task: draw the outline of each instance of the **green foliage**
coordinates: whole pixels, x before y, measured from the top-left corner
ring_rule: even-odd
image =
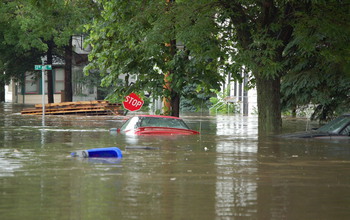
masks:
[[[186,85],[183,89],[183,91],[187,95],[181,99],[181,110],[185,112],[187,111],[190,112],[195,112],[202,111],[208,109],[211,105],[210,98],[216,94],[213,93],[209,94],[205,93],[201,87],[194,84]]]
[[[282,80],[282,107],[284,110],[293,109],[313,103],[316,107],[311,119],[317,119],[323,121],[328,120],[339,114],[349,111],[350,105],[350,85],[349,64],[350,50],[348,42],[350,41],[350,19],[348,15],[349,9],[347,5],[337,1],[330,1],[326,3],[310,4],[309,10],[305,13],[296,13],[299,22],[294,24],[294,37],[286,49],[289,69],[286,73]]]
[[[326,73],[325,72],[315,73],[311,71],[304,71],[297,74],[291,74],[284,77],[281,90],[282,90],[282,106],[284,110],[292,109],[310,104],[316,105],[316,108],[312,116],[312,119],[317,119],[323,121],[328,120],[339,114],[349,111],[350,105],[350,77],[341,72],[337,71],[337,68],[334,68],[334,71]]]
[[[177,0],[169,4],[164,0],[133,1],[125,0],[112,1],[104,0],[72,0],[68,1],[46,0],[2,0],[0,10],[0,70],[6,70],[7,74],[22,73],[32,62],[36,62],[38,57],[47,50],[47,41],[54,41],[58,48],[67,44],[69,38],[72,34],[81,32],[81,25],[86,24],[85,29],[90,36],[87,44],[94,46],[89,58],[91,62],[85,70],[87,74],[102,74],[102,86],[113,88],[110,98],[118,101],[129,92],[146,92],[154,96],[166,96],[171,94],[165,89],[164,77],[167,73],[173,91],[190,100],[200,100],[193,91],[210,94],[210,89],[219,89],[227,72],[239,81],[242,70],[251,71],[255,78],[251,79],[250,86],[254,85],[254,80],[263,78],[269,80],[282,78],[283,108],[288,109],[311,103],[318,106],[315,117],[326,118],[331,115],[348,109],[349,91],[350,50],[349,45],[350,28],[349,21],[349,6],[347,2],[335,0],[323,1],[314,0],[306,1],[281,0],[271,1],[241,0],[200,0],[196,1],[184,0]],[[175,43],[183,45],[182,49],[176,48]],[[279,102],[263,103],[267,106]],[[127,80],[123,82],[119,79],[125,76]],[[136,78],[135,82],[131,85],[131,78]],[[266,93],[258,88],[258,94]],[[188,89],[195,84],[196,89]]]
[[[95,19],[93,24],[86,26],[91,33],[89,42],[94,48],[90,56],[91,63],[86,69],[86,73],[97,68],[104,74],[103,85],[116,85],[117,78],[124,74],[138,77],[132,89],[138,91],[147,91],[153,95],[170,95],[164,89],[164,75],[171,70],[171,74],[168,78],[171,82],[173,90],[187,97],[190,93],[185,92],[185,86],[191,84],[199,85],[206,93],[212,88],[218,89],[225,74],[231,73],[234,79],[240,79],[240,71],[252,71],[255,77],[250,80],[249,86],[253,86],[257,77],[271,80],[278,79],[283,76],[283,102],[287,106],[301,105],[311,101],[326,104],[327,90],[319,90],[321,86],[332,86],[343,77],[347,85],[344,75],[349,68],[349,20],[347,3],[335,0],[326,1],[290,1],[280,0],[263,2],[254,0],[222,0],[218,1],[206,0],[195,1],[183,0],[174,1],[171,5],[162,0],[138,1],[130,1],[122,0],[114,2],[103,0],[98,0],[99,5],[102,10],[101,16]],[[180,50],[166,46],[173,40],[184,44],[184,49]],[[122,86],[117,89],[117,94],[124,96],[127,88]],[[332,84],[323,80],[333,76]],[[347,94],[345,84],[339,92]],[[271,99],[271,103],[263,103],[267,106],[279,102]],[[335,76],[330,75],[334,66],[337,70]],[[266,91],[257,91],[262,94]],[[319,98],[315,99],[316,93]]]
[[[15,81],[21,82],[23,78],[23,74],[27,71],[32,71],[34,67],[34,64],[41,63],[40,57],[43,53],[35,49],[29,50],[31,51],[21,52],[16,52],[5,46],[5,47],[0,48],[1,53],[0,57],[0,72],[4,72],[7,74],[1,74],[1,76],[0,80],[6,82],[4,83],[9,83],[11,79]]]
[[[131,89],[135,92],[147,92],[155,96],[167,96],[171,93],[164,89],[165,84],[164,79],[165,74],[170,73],[166,80],[171,81],[171,89],[182,96],[188,96],[184,89],[187,85],[192,84],[200,85],[204,92],[208,92],[212,88],[219,88],[222,77],[218,72],[218,66],[220,62],[216,59],[222,52],[218,49],[216,37],[211,35],[212,31],[206,31],[212,27],[205,25],[201,19],[204,15],[198,12],[198,18],[194,17],[191,8],[186,0],[170,6],[161,1],[134,2],[124,1],[113,2],[101,0],[98,2],[103,10],[100,17],[95,19],[92,24],[86,26],[90,34],[89,44],[93,45],[93,50],[89,57],[91,62],[85,70],[87,74],[94,69],[98,69],[104,77],[102,81],[102,86],[117,85],[116,81],[121,76],[125,75],[137,78],[136,82],[132,85],[117,86],[115,94],[123,97]],[[168,46],[172,39],[185,45],[183,50]],[[193,24],[190,34],[188,32],[188,23]],[[196,35],[197,43],[192,39]],[[211,20],[207,17],[205,21]]]
[[[63,47],[67,45],[71,35],[82,33],[82,25],[89,21],[94,14],[94,3],[89,0],[69,0],[65,1],[49,0],[1,0],[0,15],[1,18],[0,23],[0,64],[3,64],[0,68],[6,71],[7,78],[17,77],[27,71],[32,71],[34,64],[41,63],[40,57],[46,53],[48,47],[47,45],[49,41],[53,41],[56,47],[54,53],[59,56],[63,54]]]
[[[222,114],[235,113],[237,112],[237,105],[234,103],[228,103],[222,100],[226,97],[228,96],[226,94],[228,93],[227,88],[226,90],[222,92],[212,90],[216,93],[216,95],[215,97],[211,97],[209,101],[210,101],[212,109],[211,107],[210,112],[212,113],[216,113],[218,112]]]
[[[214,107],[215,108],[210,109],[210,111],[213,115],[213,113],[227,114],[232,113],[236,113],[236,105],[233,103],[227,103],[221,102],[221,99],[219,99],[216,97],[212,97],[211,96],[210,101]]]

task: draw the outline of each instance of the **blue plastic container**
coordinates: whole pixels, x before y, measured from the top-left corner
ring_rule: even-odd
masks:
[[[79,151],[71,153],[71,156],[75,157],[94,158],[122,158],[122,153],[120,149],[116,147],[109,147],[107,148],[97,148]]]

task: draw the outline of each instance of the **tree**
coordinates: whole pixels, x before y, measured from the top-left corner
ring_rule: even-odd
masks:
[[[243,69],[251,71],[255,77],[251,83],[255,83],[258,91],[259,132],[263,133],[278,132],[282,124],[280,99],[281,78],[292,71],[297,61],[296,57],[308,46],[312,44],[315,39],[303,39],[308,33],[308,27],[302,28],[309,12],[314,10],[318,12],[318,19],[324,13],[328,15],[334,14],[334,9],[338,8],[340,20],[348,24],[347,19],[348,5],[341,1],[333,0],[326,2],[319,1],[265,0],[261,1],[253,0],[202,0],[198,1],[178,0],[169,7],[163,0],[153,0],[138,2],[123,1],[113,2],[105,0],[98,0],[103,13],[89,28],[91,32],[90,42],[93,46],[93,50],[90,56],[91,64],[86,70],[99,69],[105,74],[103,83],[107,85],[113,84],[121,74],[137,75],[137,81],[134,85],[133,89],[144,90],[148,89],[157,94],[170,95],[165,93],[170,91],[164,89],[164,75],[170,70],[175,71],[170,74],[171,89],[180,93],[186,83],[197,83],[205,88],[217,87],[225,74],[231,72],[234,77],[238,77],[238,71]],[[328,47],[328,52],[333,55],[335,59],[327,59],[331,62],[345,62],[337,52],[341,46],[339,42],[332,47]],[[186,46],[182,50],[177,50],[173,55],[166,45],[172,38]],[[338,21],[332,16],[322,17],[327,23],[326,29],[334,26]],[[322,32],[323,26],[314,26],[318,33]],[[119,95],[124,96],[125,88],[119,88]],[[343,32],[337,38],[346,38]]]
[[[72,59],[71,52],[66,48],[71,46],[71,35],[78,34],[82,31],[81,27],[93,17],[94,13],[94,2],[90,0],[70,0],[66,1],[46,0],[3,0],[1,10],[4,15],[5,21],[2,23],[9,28],[3,30],[4,39],[3,44],[8,45],[7,49],[11,49],[11,45],[14,49],[12,54],[18,53],[20,54],[35,50],[41,51],[46,54],[48,64],[52,64],[52,59],[53,55],[60,56],[65,56],[63,51],[65,47],[67,59]],[[53,102],[53,85],[52,72],[48,70],[48,98],[49,103]],[[67,77],[71,75],[71,62],[66,62],[67,67],[65,68]],[[33,69],[34,62],[31,68],[26,70],[28,71]],[[71,87],[71,82],[66,84]],[[67,88],[69,92],[73,88]],[[71,91],[68,96],[72,95]],[[9,74],[13,74],[7,71]]]
[[[116,88],[116,95],[122,99],[130,90],[137,91],[146,91],[155,96],[171,97],[172,115],[178,116],[180,99],[181,95],[185,95],[183,88],[189,84],[197,84],[207,91],[212,88],[219,88],[223,76],[217,73],[217,66],[223,61],[216,58],[224,55],[218,47],[210,47],[209,43],[213,44],[217,41],[216,36],[206,36],[198,41],[208,44],[202,55],[192,56],[192,52],[197,49],[187,44],[179,34],[177,20],[179,11],[177,7],[170,6],[164,1],[135,2],[124,1],[114,2],[99,0],[99,4],[102,9],[101,16],[94,19],[94,23],[88,27],[90,38],[88,42],[94,47],[89,56],[91,62],[86,69],[87,74],[90,70],[99,69],[104,76],[102,85],[116,85],[120,76],[125,74],[127,79],[125,86]],[[137,81],[132,85],[128,83],[128,77],[137,77]],[[203,17],[204,21],[213,23],[212,19]],[[184,44],[183,48],[179,48],[180,41]]]
[[[295,66],[299,66],[300,54],[305,59],[305,53],[323,61],[324,67],[337,66],[349,67],[349,47],[347,43],[349,39],[349,4],[341,1],[305,1],[301,2],[289,1],[275,1],[271,0],[261,1],[233,1],[219,0],[217,3],[220,10],[217,15],[217,19],[227,29],[222,31],[228,44],[224,47],[235,62],[234,65],[243,66],[253,72],[258,93],[259,127],[259,133],[279,132],[281,126],[280,93],[281,79],[287,74],[297,74]],[[334,19],[334,14],[337,14],[337,19]],[[325,74],[325,69],[321,70]]]
[[[337,2],[331,1],[326,4],[319,4],[309,8],[307,12],[299,15],[300,22],[295,27],[296,36],[290,44],[288,49],[293,56],[289,57],[290,70],[282,79],[282,107],[286,110],[304,106],[312,103],[316,108],[311,118],[323,121],[331,119],[338,114],[347,112],[350,106],[350,75],[348,74],[350,69],[350,52],[348,43],[350,39],[350,19],[348,15],[349,8],[349,4],[340,4]]]
[[[11,79],[17,81],[21,81],[24,72],[28,71],[33,69],[33,64],[40,62],[40,58],[44,53],[35,48],[31,48],[23,51],[23,47],[15,40],[18,40],[17,36],[17,32],[20,28],[19,24],[14,21],[14,12],[17,4],[13,1],[8,1],[4,0],[0,2],[1,5],[0,10],[0,43],[0,72],[2,73],[0,79],[0,86],[1,94],[0,101],[5,101],[4,89],[4,85],[9,83]]]
[[[220,20],[228,22],[227,26],[235,31],[228,32],[228,37],[232,45],[237,51],[230,52],[232,59],[236,61],[235,65],[244,66],[254,74],[258,97],[259,132],[277,132],[281,127],[280,94],[280,78],[284,73],[285,69],[283,52],[291,39],[293,29],[290,22],[294,15],[295,9],[292,4],[287,1],[227,1],[223,0],[218,2],[222,11]]]
[[[73,54],[72,37],[70,37],[68,45],[64,46],[64,48],[65,56],[64,54],[65,60],[65,65],[64,69],[65,74],[64,87],[64,96],[65,102],[71,102],[73,101],[73,97],[72,78],[72,64]]]

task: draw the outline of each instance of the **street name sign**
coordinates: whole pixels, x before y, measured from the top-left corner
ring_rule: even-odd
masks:
[[[52,70],[52,65],[35,65],[35,70]]]

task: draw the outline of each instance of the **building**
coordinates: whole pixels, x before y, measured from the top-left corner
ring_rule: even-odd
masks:
[[[243,81],[241,82],[236,81],[230,82],[230,96],[234,98],[233,99],[236,105],[237,109],[240,114],[246,115],[250,115],[257,114],[258,110],[257,105],[257,92],[255,87],[253,88],[248,88],[247,83],[247,79],[248,80],[247,76],[243,76]]]
[[[97,87],[89,87],[84,84],[81,80],[84,76],[83,69],[88,62],[87,56],[91,48],[84,48],[83,46],[84,36],[73,36],[72,44],[73,46],[72,74],[73,94],[73,101],[78,101],[97,100]],[[41,71],[34,71],[32,72],[28,72],[24,74],[24,82],[23,86],[18,83],[12,83],[12,86],[10,90],[12,90],[12,103],[35,104],[42,103],[42,88]],[[54,92],[54,103],[61,102],[64,98],[64,84],[65,80],[64,67],[64,61],[58,57],[54,57],[52,67],[53,82]],[[47,79],[45,79],[45,90],[47,93]],[[47,95],[45,95],[45,102],[47,102]],[[33,66],[34,69],[34,63]]]
[[[256,88],[248,88],[248,83],[249,73],[241,73],[242,82],[236,80],[232,82],[230,74],[227,78],[221,89],[222,94],[227,94],[219,102],[217,105],[212,107],[213,109],[218,108],[222,105],[227,104],[225,103],[230,103],[234,104],[236,112],[243,115],[252,115],[257,114],[258,110],[257,105],[257,93]]]

